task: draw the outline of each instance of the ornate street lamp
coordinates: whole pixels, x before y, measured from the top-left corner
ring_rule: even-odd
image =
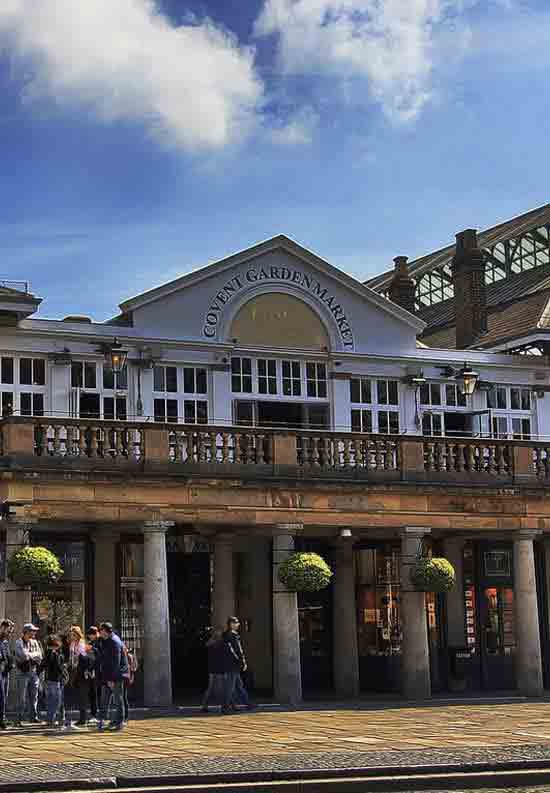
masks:
[[[462,369],[457,372],[456,376],[456,380],[461,392],[465,396],[471,396],[474,392],[477,383],[479,379],[479,374],[473,370],[471,366],[465,363]]]
[[[122,346],[115,337],[113,343],[107,347],[105,355],[107,365],[110,367],[115,374],[120,374],[124,368],[128,355],[128,351],[122,348]]]

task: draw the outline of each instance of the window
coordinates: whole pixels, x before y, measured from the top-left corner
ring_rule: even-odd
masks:
[[[420,386],[419,395],[421,405],[428,405],[437,406],[441,405],[441,385],[438,383],[425,383]]]
[[[14,394],[11,392],[1,392],[1,404],[2,416],[8,416],[13,414],[14,406]]]
[[[367,409],[352,409],[351,414],[351,420],[352,432],[367,433],[373,433],[373,418],[372,411]]]
[[[428,436],[439,436],[443,435],[443,418],[442,414],[430,413],[424,413],[422,417],[422,434]]]
[[[184,367],[183,371],[184,381],[184,393],[197,394],[207,394],[207,373],[205,368]]]
[[[299,361],[282,360],[282,379],[283,395],[288,396],[301,396],[301,365]]]
[[[494,409],[507,409],[507,389],[503,386],[494,386],[489,390],[487,392],[487,407]]]
[[[507,418],[506,416],[493,416],[493,437],[498,438],[507,438],[508,433]]]
[[[260,359],[257,361],[258,373],[258,392],[261,394],[277,395],[277,378],[276,361],[273,359]]]
[[[126,397],[105,397],[103,400],[103,407],[104,419],[109,420],[120,420],[125,421],[127,418],[127,412]]]
[[[252,393],[252,362],[250,358],[234,358],[231,359],[232,387],[232,391],[236,393]]]
[[[111,367],[104,365],[103,368],[103,388],[106,390],[127,390],[128,386],[128,373],[126,364],[120,373],[115,373]]]
[[[0,379],[3,384],[14,384],[14,369],[13,358],[9,357],[1,357],[0,375]]]
[[[45,359],[40,359],[20,358],[20,373],[19,382],[23,385],[27,385],[40,386],[45,385]]]
[[[529,440],[531,436],[531,422],[529,418],[511,418],[512,430],[512,435],[514,440]]]
[[[198,424],[206,424],[208,421],[208,417],[207,402],[203,400],[184,400],[184,419],[185,423]]]
[[[395,411],[378,411],[378,432],[384,434],[399,434],[399,413]]]
[[[174,393],[178,391],[177,380],[177,368],[173,366],[154,366],[153,371],[153,390],[157,392],[169,392]]]
[[[23,416],[44,416],[44,395],[39,393],[21,393],[20,398],[20,414]]]
[[[445,401],[447,406],[458,407],[467,407],[466,397],[460,390],[456,384],[451,383],[445,385]]]
[[[160,399],[156,398],[154,401],[154,420],[158,422],[171,422],[173,423],[178,421],[178,402],[174,399]]]
[[[378,404],[385,405],[398,405],[398,385],[396,381],[377,380],[377,398]]]
[[[306,363],[306,373],[307,397],[327,398],[327,378],[326,365],[321,363]]]
[[[72,387],[77,388],[95,389],[97,385],[96,378],[96,366],[95,362],[83,362],[73,361],[71,365],[71,383]]]
[[[372,400],[371,385],[371,381],[367,379],[362,379],[354,378],[350,380],[350,398],[352,403],[366,404],[370,404]]]
[[[512,410],[518,410],[531,411],[531,391],[527,388],[510,388],[510,406]]]

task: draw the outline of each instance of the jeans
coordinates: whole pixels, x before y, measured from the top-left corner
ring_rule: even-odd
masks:
[[[49,724],[53,724],[55,721],[58,714],[62,709],[63,703],[63,684],[60,682],[53,682],[47,681],[46,686],[47,712],[47,720]]]
[[[112,720],[114,724],[119,725],[123,723],[124,719],[123,688],[123,680],[114,683],[112,689],[104,683],[101,690],[101,699],[99,719],[102,722],[107,720],[111,705],[115,711],[115,715]]]
[[[245,688],[239,671],[232,671],[226,674],[226,685],[225,706],[227,707],[235,703],[234,702],[235,698],[240,698],[242,704],[249,706],[249,699],[248,694]]]
[[[129,683],[127,679],[123,679],[123,715],[125,723],[129,720],[129,699],[128,697]]]
[[[16,675],[17,718],[18,722],[22,721],[25,715],[27,708],[31,720],[38,720],[38,707],[39,679],[38,674],[34,671],[27,673],[20,673]]]
[[[92,717],[96,719],[98,712],[98,690],[95,678],[91,678],[87,680],[88,686],[88,697],[90,712]]]
[[[66,686],[64,699],[65,709],[65,723],[70,725],[71,717],[71,711],[77,708],[79,712],[79,722],[86,722],[89,689],[88,688],[88,681],[79,678],[74,685]]]
[[[5,722],[6,716],[6,710],[8,697],[9,687],[9,674],[3,675],[5,674],[0,673],[0,722]]]
[[[221,692],[225,702],[225,698],[227,683],[225,674],[211,673],[209,675],[208,685],[202,700],[202,707],[206,707],[209,703],[210,699],[218,692]]]

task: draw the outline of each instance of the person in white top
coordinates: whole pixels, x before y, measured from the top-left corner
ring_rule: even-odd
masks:
[[[36,638],[38,628],[31,623],[27,623],[23,627],[22,637],[15,642],[16,683],[17,705],[16,726],[20,726],[28,706],[30,723],[40,723],[38,711],[39,677],[38,672],[43,659],[43,652],[41,644]]]

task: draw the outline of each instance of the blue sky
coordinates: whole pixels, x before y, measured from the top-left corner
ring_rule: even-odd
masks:
[[[448,243],[456,231],[471,226],[482,228],[549,201],[550,97],[547,86],[550,63],[550,8],[538,0],[269,0],[164,0],[154,5],[151,0],[41,0],[2,0],[0,7],[1,277],[30,280],[33,290],[44,298],[41,316],[87,313],[99,321],[115,314],[118,301],[282,231],[359,278],[382,271],[396,254],[416,256]]]

